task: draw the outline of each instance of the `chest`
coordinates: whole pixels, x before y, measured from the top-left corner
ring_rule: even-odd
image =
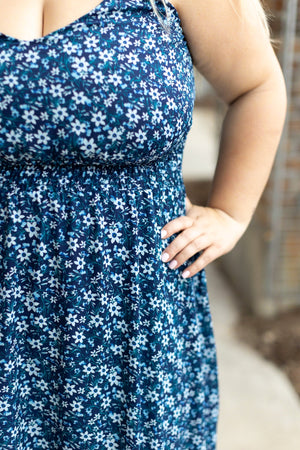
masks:
[[[0,34],[0,151],[3,158],[15,161],[21,158],[44,160],[58,158],[66,161],[82,159],[97,159],[102,162],[128,160],[141,161],[161,155],[182,139],[191,125],[194,97],[194,82],[191,58],[181,30],[178,18],[172,9],[171,33],[167,33],[159,23],[150,6],[141,0],[128,0],[120,6],[119,0],[103,0],[94,10],[70,24],[43,37],[28,41],[24,41]]]
[[[101,0],[90,0],[86,3],[81,0],[26,0],[26,3],[22,0],[16,0],[8,2],[7,0],[0,0],[0,8],[1,12],[0,19],[0,28],[1,32],[13,37],[20,39],[25,39],[29,40],[38,38],[46,35],[68,24],[81,17],[97,6]]]

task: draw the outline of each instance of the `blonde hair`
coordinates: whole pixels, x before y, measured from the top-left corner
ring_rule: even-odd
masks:
[[[238,3],[239,13],[234,5],[233,0],[229,0],[232,7],[236,13],[242,20],[246,17],[250,19],[252,18],[250,16],[256,20],[258,19],[270,41],[272,41],[271,37],[271,33],[269,25],[269,18],[273,17],[270,11],[266,12],[264,7],[260,0],[234,0],[235,4]],[[149,0],[154,12],[157,16],[160,23],[166,28],[166,27],[166,23],[162,20],[162,16],[160,15],[156,6],[155,0]],[[163,3],[166,14],[165,18],[166,18],[168,22],[169,16],[169,11],[166,4],[166,0],[161,0],[162,4]]]
[[[240,11],[240,15],[235,6],[232,0],[229,0],[233,9],[243,21],[246,16],[248,20],[253,20],[260,23],[269,39],[271,40],[271,30],[269,24],[269,19],[273,16],[270,11],[271,10],[266,11],[266,7],[261,0],[234,0],[236,4],[237,2]]]

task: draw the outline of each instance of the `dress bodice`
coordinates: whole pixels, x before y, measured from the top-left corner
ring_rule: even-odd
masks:
[[[107,164],[111,165],[144,164],[166,157],[170,151],[182,152],[185,139],[191,126],[195,91],[191,57],[182,29],[177,10],[167,1],[170,19],[170,33],[162,27],[153,11],[149,0],[103,0],[95,8],[70,24],[42,37],[28,41],[15,38],[0,33],[0,158],[3,163],[20,164],[32,162],[43,164]],[[164,15],[163,3],[157,1],[157,9]]]

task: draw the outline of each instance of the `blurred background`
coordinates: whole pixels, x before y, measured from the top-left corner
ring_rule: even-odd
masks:
[[[273,37],[278,42],[274,47],[285,77],[288,96],[288,111],[284,130],[270,177],[250,225],[234,249],[208,265],[206,269],[209,293],[219,358],[221,402],[218,450],[300,450],[300,189],[300,0],[267,0],[263,4],[267,13],[271,15],[270,22]],[[192,128],[188,136],[183,161],[183,175],[187,194],[192,203],[205,206],[210,188],[218,154],[218,147],[223,118],[226,112],[226,105],[220,100],[206,80],[195,69],[196,98]]]

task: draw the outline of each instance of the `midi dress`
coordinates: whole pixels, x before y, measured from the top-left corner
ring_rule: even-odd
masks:
[[[157,9],[168,28],[161,25],[149,0],[103,0],[96,7],[71,23],[45,36],[27,41],[0,33],[0,436],[0,450],[70,449],[157,450],[215,450],[219,403],[217,356],[205,269],[186,279],[182,277],[182,271],[200,255],[199,251],[176,269],[161,261],[161,253],[180,232],[162,240],[161,230],[169,221],[186,214],[185,189],[182,174],[182,159],[187,135],[192,125],[195,91],[192,59],[176,8],[167,0],[168,19],[163,3],[156,0]]]

